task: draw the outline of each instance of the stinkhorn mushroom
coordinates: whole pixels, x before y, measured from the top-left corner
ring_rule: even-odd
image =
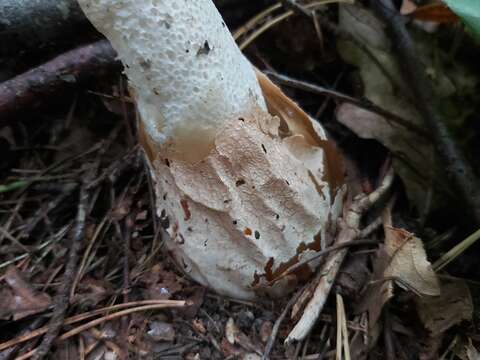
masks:
[[[181,1],[177,0],[78,0],[88,18],[111,42],[123,64],[140,115],[139,134],[155,183],[157,213],[170,236],[167,242],[168,249],[179,266],[196,281],[224,295],[242,299],[251,299],[260,294],[282,295],[288,293],[298,281],[311,273],[312,269],[306,265],[286,277],[281,274],[288,268],[326,246],[341,212],[345,191],[341,158],[322,128],[249,63],[239,50],[215,6],[211,0]]]

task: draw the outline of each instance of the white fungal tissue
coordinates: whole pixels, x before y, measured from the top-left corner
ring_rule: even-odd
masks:
[[[199,158],[207,153],[216,132],[227,120],[247,112],[254,106],[266,107],[252,67],[237,47],[221,16],[211,0],[79,0],[80,5],[93,24],[109,39],[125,66],[125,70],[135,95],[141,117],[148,133],[159,145],[169,141],[177,152],[182,152],[180,147],[186,142],[195,141],[196,151],[191,156]]]

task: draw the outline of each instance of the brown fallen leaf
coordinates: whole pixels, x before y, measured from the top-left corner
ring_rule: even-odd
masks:
[[[206,328],[202,320],[200,319],[194,319],[192,322],[192,326],[193,328],[197,333],[204,334],[207,332]]]
[[[48,294],[36,291],[22,276],[16,267],[12,266],[7,269],[7,270],[3,278],[5,284],[0,291],[1,306],[0,315],[0,319],[8,320],[9,319],[18,320],[45,310],[51,305],[51,299]]]
[[[153,299],[166,300],[171,298],[176,293],[183,289],[184,280],[180,278],[174,273],[164,269],[162,264],[157,264],[152,267],[150,271],[144,273],[141,277],[141,282],[146,286],[145,297],[149,299]]]
[[[432,267],[431,263],[427,260],[427,256],[421,240],[408,231],[390,226],[385,226],[385,250],[391,260],[389,265],[385,271],[385,277],[395,279],[396,284],[404,288],[412,290],[421,295],[436,296],[440,295],[440,288],[438,279]]]
[[[440,296],[427,296],[418,298],[417,303],[418,314],[424,325],[434,336],[441,334],[453,326],[464,320],[471,320],[473,313],[473,304],[469,288],[465,282],[461,280],[450,280],[442,283]]]
[[[443,3],[433,3],[418,7],[408,14],[411,17],[417,20],[428,21],[437,23],[450,24],[458,22],[459,20],[458,16]]]
[[[371,330],[377,324],[384,306],[393,296],[393,282],[406,290],[413,290],[416,294],[423,295],[438,296],[440,293],[440,286],[436,275],[427,257],[421,240],[405,230],[392,227],[391,213],[389,209],[385,209],[383,217],[385,237],[385,244],[378,249],[373,262],[373,270],[372,280],[367,288],[363,297],[357,307],[356,312],[359,313],[367,311],[369,315],[369,326]]]

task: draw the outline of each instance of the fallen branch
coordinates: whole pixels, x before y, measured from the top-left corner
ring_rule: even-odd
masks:
[[[72,84],[77,84],[93,76],[98,77],[120,69],[120,64],[115,60],[116,54],[106,39],[97,42],[69,51],[40,66],[0,84],[0,127],[6,125],[6,120],[20,111],[33,108],[43,103],[46,98],[63,92],[72,87]]]
[[[262,360],[266,360],[270,359],[270,354],[272,350],[279,331],[280,327],[286,316],[290,310],[298,300],[304,289],[300,289],[288,302],[280,315],[277,319],[273,327],[265,348],[264,352],[262,356]]]
[[[406,28],[403,17],[399,14],[391,0],[375,0],[371,2],[372,7],[383,21],[388,25],[393,43],[398,51],[399,61],[402,65],[402,70],[412,93],[415,104],[432,136],[435,147],[446,173],[464,202],[472,212],[477,224],[480,224],[480,199],[479,182],[471,166],[464,157],[460,149],[447,128],[445,119],[437,110],[438,106],[431,82],[427,77],[425,69],[419,60],[412,40]]]
[[[339,270],[348,252],[348,248],[342,248],[338,251],[330,255],[319,271],[321,277],[313,296],[307,305],[300,319],[288,336],[285,342],[288,343],[304,340],[315,324],[325,304]],[[373,192],[367,195],[361,195],[356,198],[350,206],[340,226],[340,231],[336,239],[335,246],[350,242],[358,237],[361,232],[359,228],[361,217],[388,192],[392,185],[394,177],[393,169],[390,169],[384,178],[380,186]]]
[[[16,55],[20,52],[29,49],[39,48],[58,39],[67,39],[79,31],[79,26],[88,23],[75,0],[2,0],[0,8],[0,56]]]
[[[54,341],[57,337],[64,322],[65,318],[65,314],[69,304],[69,294],[75,275],[79,254],[85,234],[85,228],[90,195],[85,184],[80,188],[79,203],[77,212],[76,223],[72,234],[69,254],[64,276],[58,293],[56,294],[53,315],[48,324],[49,328],[46,334],[33,357],[34,360],[41,360],[47,355]]]

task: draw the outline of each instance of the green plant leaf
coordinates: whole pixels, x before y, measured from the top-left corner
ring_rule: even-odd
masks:
[[[443,0],[451,10],[456,13],[478,39],[480,39],[480,1],[476,0]]]

